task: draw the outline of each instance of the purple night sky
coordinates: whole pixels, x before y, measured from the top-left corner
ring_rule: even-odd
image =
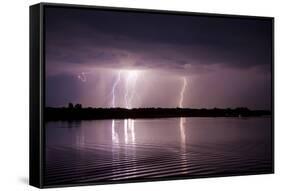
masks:
[[[247,107],[251,109],[271,109],[271,33],[271,19],[249,19],[197,16],[189,16],[111,11],[106,11],[87,9],[61,8],[48,7],[45,11],[46,42],[46,106],[57,107],[66,106],[69,102],[80,103],[85,107],[123,107],[127,108],[144,107],[157,107],[222,108]]]

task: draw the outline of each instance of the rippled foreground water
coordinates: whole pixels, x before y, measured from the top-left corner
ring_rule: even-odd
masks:
[[[188,177],[212,175],[228,175],[262,173],[268,173],[272,172],[271,143],[271,118],[166,118],[168,119],[104,120],[83,121],[75,122],[46,122],[46,152],[45,185],[52,185],[119,180],[135,180],[164,177]]]

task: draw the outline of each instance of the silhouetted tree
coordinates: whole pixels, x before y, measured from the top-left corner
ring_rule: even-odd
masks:
[[[69,109],[73,109],[74,108],[72,103],[69,103],[68,106]]]
[[[81,109],[82,107],[82,105],[80,104],[76,104],[75,107],[75,109]]]

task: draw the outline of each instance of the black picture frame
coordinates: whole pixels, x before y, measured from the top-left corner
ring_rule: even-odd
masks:
[[[147,13],[173,15],[198,16],[198,17],[202,16],[224,18],[252,19],[263,20],[267,20],[271,22],[272,27],[271,68],[271,112],[272,110],[271,121],[272,126],[271,133],[272,141],[271,145],[272,151],[272,171],[268,173],[274,173],[274,17],[264,17],[240,15],[213,14],[209,13],[201,13],[187,12],[163,10],[137,9],[130,8],[110,7],[80,5],[66,4],[44,3],[40,3],[31,6],[29,11],[30,15],[30,110],[29,148],[29,184],[36,187],[41,188],[63,187],[68,186],[96,185],[101,184],[129,183],[134,182],[160,181],[197,178],[222,177],[229,176],[235,176],[238,174],[223,175],[203,175],[191,177],[159,178],[129,180],[100,182],[75,184],[70,184],[51,186],[44,184],[44,180],[45,148],[45,141],[44,134],[45,136],[44,122],[45,92],[45,19],[44,10],[48,7],[54,7],[66,9],[85,9],[124,12],[139,12],[145,14]],[[258,173],[250,173],[239,174],[239,175],[254,175]]]

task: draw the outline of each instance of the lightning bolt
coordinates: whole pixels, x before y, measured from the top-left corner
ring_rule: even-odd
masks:
[[[126,108],[129,108],[128,96],[129,94],[129,76],[127,76],[126,82],[125,95],[124,96]]]
[[[112,87],[112,92],[111,90],[112,96],[112,106],[113,108],[116,107],[116,97],[115,92],[116,88],[118,85],[120,81],[121,77],[121,71],[119,71],[117,77],[117,78],[114,83]],[[115,128],[116,128],[115,125],[115,121],[113,118],[112,123],[112,141],[115,143],[119,143],[119,137],[118,133]]]
[[[185,125],[184,125],[186,121],[186,118],[182,117],[180,119],[180,130],[181,144],[182,147],[181,148],[185,153],[186,147],[186,132]],[[183,102],[184,96],[186,89],[187,84],[187,80],[184,76],[183,78],[183,82],[180,94],[179,107],[182,108],[183,108]],[[184,159],[183,161],[186,161],[186,155],[183,155],[183,159]],[[186,165],[185,162],[182,164],[185,165]]]
[[[138,73],[135,71],[128,71],[128,74],[126,79],[126,83],[125,94],[124,96],[126,108],[130,109],[132,106],[132,102],[136,92],[135,93],[135,88],[138,76]]]
[[[138,72],[136,71],[127,71],[127,76],[125,84],[125,92],[124,97],[125,101],[125,105],[128,109],[132,108],[132,102],[134,97],[136,93],[135,91],[136,87],[136,84],[138,76]],[[124,122],[124,131],[125,143],[128,143],[129,139],[129,135],[130,137],[130,141],[133,143],[135,143],[135,121],[132,119],[125,119]]]
[[[184,94],[186,90],[187,82],[186,78],[184,77],[183,76],[183,81],[182,88],[180,94],[179,107],[182,108],[183,108],[183,104]]]
[[[112,90],[112,107],[116,107],[116,100],[115,97],[116,99],[115,92],[116,88],[120,81],[121,77],[121,73],[119,70],[117,78],[113,85]]]

